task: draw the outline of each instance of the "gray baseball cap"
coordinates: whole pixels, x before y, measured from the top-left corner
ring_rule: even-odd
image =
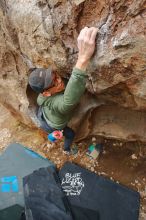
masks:
[[[35,92],[40,93],[42,92],[50,86],[53,80],[53,76],[51,68],[46,69],[42,68],[36,68],[36,69],[32,71],[29,77],[29,84],[30,86]]]

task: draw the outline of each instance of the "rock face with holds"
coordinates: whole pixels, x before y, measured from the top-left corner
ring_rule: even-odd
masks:
[[[23,122],[32,126],[35,120],[34,109],[36,104],[34,100],[36,98],[28,86],[28,76],[31,68],[38,67],[47,67],[51,65],[56,69],[61,76],[69,77],[77,58],[77,46],[76,41],[79,31],[85,26],[94,26],[99,28],[99,32],[96,42],[96,50],[93,58],[87,71],[89,76],[87,82],[87,91],[82,99],[80,104],[71,123],[74,128],[79,130],[77,137],[79,139],[92,135],[100,135],[128,140],[139,140],[146,141],[146,125],[145,121],[146,115],[146,1],[142,0],[112,0],[110,1],[88,0],[6,0],[0,0],[0,68],[1,72],[0,77],[0,102],[16,117]]]

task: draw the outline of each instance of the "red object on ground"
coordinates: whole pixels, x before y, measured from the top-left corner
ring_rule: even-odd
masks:
[[[63,135],[63,133],[64,132],[60,131],[57,130],[53,132],[53,136],[57,139],[62,139]]]

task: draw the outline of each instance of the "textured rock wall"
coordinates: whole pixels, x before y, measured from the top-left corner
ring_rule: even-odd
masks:
[[[61,76],[68,77],[77,59],[77,52],[76,39],[81,28],[85,26],[94,26],[98,27],[100,31],[96,41],[96,51],[88,69],[89,78],[87,84],[87,93],[82,100],[77,112],[71,123],[75,129],[80,129],[77,139],[80,139],[92,135],[101,135],[128,140],[132,140],[139,139],[146,142],[146,55],[146,1],[142,0],[43,0],[0,0],[0,68],[1,72],[0,77],[0,101],[6,107],[17,117],[25,123],[32,125],[31,119],[33,119],[32,110],[35,105],[34,99],[34,95],[27,86],[28,75],[31,68],[36,67],[47,67],[51,65],[58,71]]]

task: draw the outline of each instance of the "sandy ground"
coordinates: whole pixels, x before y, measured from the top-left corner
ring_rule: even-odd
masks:
[[[7,110],[0,105],[0,110],[1,114],[0,119],[0,153],[7,147],[9,143],[16,142],[20,143],[34,150],[53,161],[59,169],[67,160],[68,160],[76,163],[94,172],[99,175],[102,175],[108,177],[117,182],[140,192],[141,198],[141,202],[140,215],[139,220],[146,220],[146,144],[138,142],[134,142],[124,143],[120,141],[111,140],[103,139],[96,137],[97,142],[102,141],[103,145],[103,154],[96,160],[91,159],[86,155],[86,151],[89,145],[92,144],[92,137],[77,144],[79,149],[79,152],[77,156],[68,156],[63,154],[62,150],[63,142],[59,142],[59,143],[55,145],[50,144],[47,140],[47,135],[40,130],[31,129],[21,124],[11,116]]]

